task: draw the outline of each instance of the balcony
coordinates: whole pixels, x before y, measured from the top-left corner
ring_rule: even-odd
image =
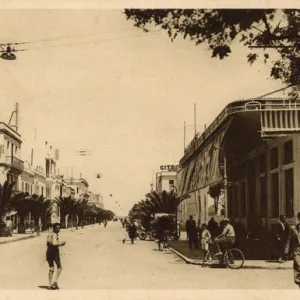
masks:
[[[24,162],[21,160],[13,156],[7,156],[6,159],[6,164],[12,167],[21,171],[24,171]]]
[[[56,180],[56,176],[52,174],[46,174],[46,179],[54,181]]]

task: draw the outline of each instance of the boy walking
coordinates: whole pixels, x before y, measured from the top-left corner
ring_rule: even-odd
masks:
[[[60,225],[59,223],[55,223],[54,225],[53,223],[53,232],[50,232],[47,238],[47,246],[46,259],[49,265],[49,290],[54,290],[59,289],[57,282],[61,272],[62,268],[60,258],[59,247],[65,246],[66,242],[61,242],[59,236],[60,229]],[[55,279],[53,281],[54,269],[54,262],[57,268],[57,271]]]

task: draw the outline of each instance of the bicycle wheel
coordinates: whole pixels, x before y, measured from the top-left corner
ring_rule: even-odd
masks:
[[[244,262],[244,257],[243,253],[239,249],[233,248],[231,249],[229,249],[224,257],[226,265],[230,268],[233,269],[239,269],[243,266]]]

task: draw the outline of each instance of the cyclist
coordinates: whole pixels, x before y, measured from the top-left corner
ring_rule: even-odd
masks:
[[[223,220],[224,224],[224,228],[222,234],[217,237],[216,237],[214,241],[217,247],[218,251],[216,255],[219,256],[223,255],[223,253],[220,247],[220,244],[226,244],[224,245],[230,244],[234,244],[235,242],[235,231],[233,227],[230,223],[230,221],[227,217]]]

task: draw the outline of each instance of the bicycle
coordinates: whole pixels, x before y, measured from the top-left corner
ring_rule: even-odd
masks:
[[[244,264],[245,259],[242,251],[236,248],[230,248],[229,250],[227,244],[226,246],[222,256],[222,261],[224,261],[226,266],[230,268],[231,269],[240,269]],[[210,247],[211,244],[215,244],[214,242],[210,241],[208,245],[208,250],[204,258],[202,265],[203,268],[208,261],[213,262],[208,258],[210,258],[216,253],[212,251]]]

